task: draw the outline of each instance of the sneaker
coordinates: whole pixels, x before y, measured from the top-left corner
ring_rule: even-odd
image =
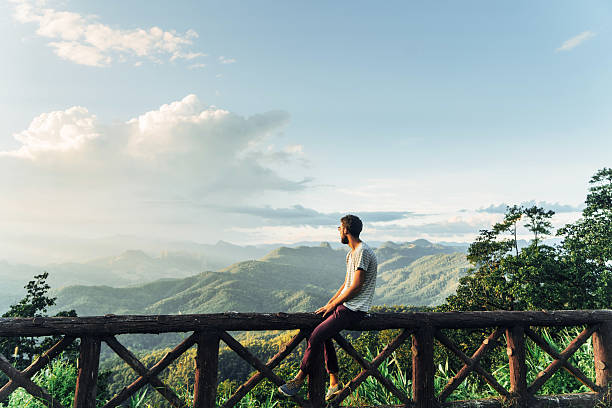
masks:
[[[278,391],[280,392],[286,396],[294,396],[298,393],[301,388],[303,384],[302,382],[299,382],[295,380],[292,380],[288,381],[284,384],[278,387]]]
[[[326,401],[330,401],[334,399],[342,390],[342,387],[339,385],[341,384],[336,384],[336,386],[328,388],[325,398]]]

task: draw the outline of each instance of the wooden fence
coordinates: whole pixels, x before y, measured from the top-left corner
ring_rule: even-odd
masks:
[[[577,407],[610,406],[601,401],[607,385],[612,379],[612,310],[584,310],[579,311],[519,311],[416,313],[372,313],[350,330],[365,330],[401,329],[399,334],[371,361],[366,361],[341,334],[334,338],[337,344],[362,367],[362,371],[346,385],[330,406],[339,406],[367,377],[372,376],[402,402],[403,407],[502,407],[510,403],[520,407]],[[32,376],[68,347],[76,338],[80,338],[80,351],[76,389],[73,406],[77,408],[95,408],[96,387],[101,343],[105,343],[139,375],[135,381],[108,401],[103,408],[118,407],[148,383],[175,407],[186,407],[173,390],[161,381],[158,375],[192,346],[197,346],[193,408],[214,408],[216,401],[219,345],[221,341],[256,369],[257,373],[246,382],[223,404],[223,408],[230,408],[265,378],[278,385],[285,382],[273,371],[308,335],[322,319],[314,314],[261,314],[225,313],[223,314],[123,316],[112,315],[92,317],[32,318],[0,318],[0,337],[62,335],[61,340],[23,371],[15,369],[4,355],[0,355],[0,368],[11,380],[0,389],[0,401],[5,400],[18,386],[55,408],[63,406],[31,380]],[[130,333],[165,333],[170,332],[193,332],[152,367],[148,369],[116,339],[116,335]],[[290,330],[300,330],[274,357],[265,364],[231,336],[227,331]],[[407,340],[412,340],[412,395],[407,395],[381,374],[377,367]],[[465,365],[437,396],[434,390],[434,345],[436,341],[456,355]],[[499,393],[500,399],[453,402],[445,401],[471,371],[477,373]],[[537,391],[560,369],[565,369],[593,391],[589,393],[552,396],[536,396]],[[510,370],[510,389],[505,388],[478,363],[483,356],[501,342],[504,335]],[[466,355],[440,329],[490,328],[491,332],[471,356]],[[587,326],[560,354],[531,327]],[[525,357],[525,341],[528,337],[555,360],[528,385]],[[298,406],[319,407],[324,405],[326,375],[321,355],[315,372],[308,380],[308,400],[292,397]],[[596,379],[590,379],[567,360],[592,336]]]

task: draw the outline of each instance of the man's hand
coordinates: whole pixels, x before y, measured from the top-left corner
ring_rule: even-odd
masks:
[[[332,304],[334,303],[329,303],[324,306],[318,309],[315,313],[318,314],[322,314],[323,317],[325,317],[332,313],[336,305]]]

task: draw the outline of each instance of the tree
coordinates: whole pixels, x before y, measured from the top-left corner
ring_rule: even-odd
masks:
[[[1,317],[38,317],[47,316],[48,308],[55,305],[56,298],[47,296],[50,288],[46,281],[49,273],[45,272],[37,275],[24,287],[27,292],[24,298],[9,308],[8,312],[4,313]],[[0,352],[8,358],[12,358],[14,365],[19,369],[26,367],[36,355],[40,355],[50,347],[58,339],[54,337],[47,338],[9,337],[0,339]],[[76,317],[76,312],[73,310],[69,311],[61,311],[55,316]],[[72,352],[75,353],[76,347],[73,345]]]
[[[579,220],[560,229],[556,235],[563,237],[562,244],[553,246],[542,244],[543,237],[552,233],[551,219],[555,212],[535,206],[525,208],[516,206],[508,207],[503,220],[493,225],[490,230],[483,230],[469,248],[467,258],[474,266],[460,281],[456,295],[450,296],[440,310],[528,310],[551,309],[586,309],[609,308],[612,303],[612,169],[604,168],[596,173],[590,181],[591,186],[586,199],[586,206]],[[522,220],[524,227],[534,235],[529,245],[519,250],[517,239],[517,226]]]
[[[589,182],[591,186],[585,202],[586,205],[579,220],[560,229],[557,234],[563,238],[562,245],[565,252],[567,264],[581,280],[597,284],[590,287],[586,295],[590,300],[588,308],[609,308],[612,303],[612,168],[603,168],[594,175]]]

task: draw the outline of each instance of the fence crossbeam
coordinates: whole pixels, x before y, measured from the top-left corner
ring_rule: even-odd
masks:
[[[47,365],[54,358],[60,354],[74,341],[74,337],[65,336],[38,358],[29,366],[20,373],[26,378],[31,378],[39,371]],[[15,381],[9,380],[0,390],[0,401],[4,400],[13,392],[20,386]]]
[[[279,387],[286,382],[285,381],[264,364],[256,357],[250,353],[247,349],[226,332],[221,332],[220,335],[221,340],[242,358],[250,364],[272,382]],[[297,396],[290,397],[301,406],[307,405],[306,401],[296,395]]]
[[[371,375],[373,370],[377,370],[379,365],[410,337],[413,331],[414,330],[405,329],[383,349],[379,355],[370,362],[371,369],[362,371],[352,380],[345,386],[335,399],[330,402],[333,407],[337,407],[369,376]]]
[[[300,330],[293,338],[280,349],[278,353],[269,360],[266,365],[271,370],[278,366],[288,355],[292,353],[295,348],[300,344],[307,334],[304,330]],[[222,406],[222,408],[228,408],[232,407],[266,377],[262,373],[258,371],[246,382],[239,387],[232,396],[229,397]]]
[[[195,344],[196,336],[192,334],[172,350],[166,354],[163,358],[143,375],[138,378],[131,384],[123,389],[103,406],[103,408],[110,408],[118,406],[125,401],[136,392],[148,383],[152,377],[156,376],[166,368],[186,351]]]
[[[471,367],[472,370],[476,372],[484,378],[486,382],[500,394],[506,397],[510,397],[510,393],[502,386],[499,383],[492,375],[482,368],[478,362],[474,357],[470,358],[466,355],[439,330],[435,334],[436,339],[444,346],[454,353],[458,358],[462,360],[467,367]],[[497,331],[495,331],[491,336],[496,335]],[[493,344],[493,341],[489,342]]]
[[[553,358],[557,360],[562,358],[560,353],[553,348],[548,342],[532,329],[526,327],[525,331],[526,335],[537,345]],[[591,380],[579,369],[567,361],[563,361],[563,368],[581,382],[595,392],[602,392],[601,387],[598,386]]]
[[[503,335],[504,330],[500,328],[496,328],[482,343],[480,347],[473,354],[471,358],[465,356],[464,365],[450,381],[437,398],[443,403],[450,395],[465,379],[469,374],[471,372],[475,370],[477,365],[481,370],[482,368],[479,364],[480,359],[491,349],[496,345],[497,339]],[[444,345],[452,342],[442,333],[438,330],[435,334],[435,337]],[[485,375],[485,380],[490,381],[489,380]]]
[[[106,337],[102,339],[108,346],[140,376],[146,376],[149,371],[143,363],[139,361],[137,357],[126,348],[113,336],[109,337]],[[153,387],[158,392],[169,402],[175,407],[180,408],[187,408],[187,407],[174,392],[172,389],[165,384],[156,376],[150,376],[149,382]]]
[[[399,390],[391,381],[383,376],[377,368],[373,368],[371,363],[365,360],[345,338],[341,334],[337,334],[334,339],[340,347],[360,365],[364,370],[368,371],[370,375],[374,377],[404,404],[410,404],[410,398]]]
[[[0,353],[0,370],[4,372],[7,376],[19,386],[24,388],[27,392],[33,396],[41,399],[50,404],[54,408],[64,408],[62,404],[55,399],[45,390],[24,376],[20,371],[13,367],[3,354]]]
[[[555,372],[559,370],[578,349],[581,345],[585,343],[588,339],[599,327],[599,325],[591,325],[584,329],[566,348],[559,356],[559,357],[550,364],[547,368],[540,372],[535,380],[528,388],[528,392],[533,395],[538,391],[541,387]]]

